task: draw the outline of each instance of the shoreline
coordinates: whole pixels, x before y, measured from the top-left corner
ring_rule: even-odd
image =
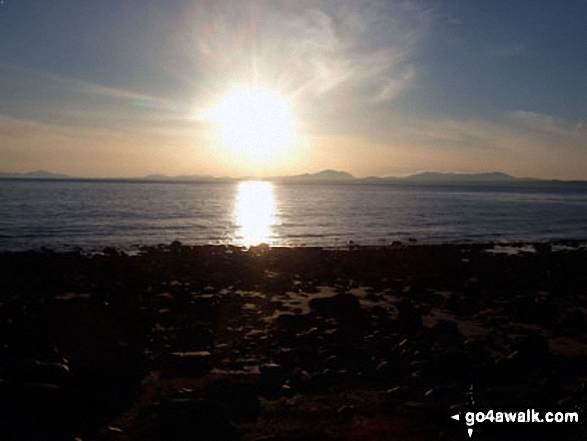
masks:
[[[466,425],[451,420],[449,415],[475,408],[466,395],[472,384],[479,400],[496,409],[572,409],[587,400],[584,384],[587,366],[587,248],[553,251],[550,243],[533,243],[537,251],[514,254],[485,252],[486,244],[404,244],[386,247],[354,246],[346,249],[214,246],[188,246],[178,243],[142,248],[136,256],[108,247],[100,254],[46,251],[0,252],[0,372],[1,434],[11,439],[70,439],[122,441],[239,439],[243,441],[398,439],[422,440],[466,438]],[[584,412],[576,425],[475,425],[480,440],[509,435],[514,439],[551,439],[555,432],[566,439],[585,439]]]
[[[401,241],[397,240],[382,244],[364,244],[350,240],[343,244],[329,244],[273,245],[265,243],[247,246],[234,243],[216,241],[212,243],[190,243],[177,240],[168,243],[119,245],[108,244],[99,246],[83,246],[70,244],[52,245],[40,245],[36,247],[0,248],[0,254],[11,253],[81,253],[85,255],[95,255],[104,254],[104,250],[114,251],[132,256],[152,250],[169,248],[174,245],[191,249],[206,248],[231,249],[247,250],[251,248],[264,247],[281,250],[310,249],[315,249],[339,251],[360,249],[369,250],[377,250],[394,249],[410,247],[448,247],[486,249],[505,247],[521,248],[528,247],[524,252],[539,252],[546,247],[550,246],[552,252],[569,251],[587,248],[587,238],[505,239],[491,240],[431,241],[412,239]]]

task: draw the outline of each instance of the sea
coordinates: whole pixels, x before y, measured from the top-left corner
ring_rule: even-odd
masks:
[[[587,237],[587,186],[583,184],[551,186],[428,185],[424,186],[363,184],[288,184],[257,181],[223,182],[168,182],[4,179],[0,181],[0,250],[25,250],[47,248],[57,250],[80,249],[91,252],[110,247],[131,251],[143,246],[166,244],[176,241],[189,245],[220,244],[249,247],[265,243],[271,246],[317,246],[321,247],[382,246],[400,243],[491,243],[585,241]]]

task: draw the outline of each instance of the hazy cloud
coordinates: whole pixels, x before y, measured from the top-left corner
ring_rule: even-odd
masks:
[[[360,91],[367,100],[383,101],[392,99],[413,80],[417,68],[409,61],[415,46],[425,34],[430,20],[430,13],[421,3],[414,1],[381,2],[377,1],[355,2],[345,1],[255,2],[221,2],[217,5],[194,9],[195,23],[189,22],[185,25],[193,29],[192,37],[198,41],[199,54],[197,68],[206,70],[209,87],[214,90],[214,81],[233,79],[240,76],[243,82],[257,82],[280,88],[285,92],[305,96],[317,96],[338,90]]]
[[[40,86],[46,87],[48,84],[55,89],[59,88],[61,92],[77,93],[86,95],[107,97],[126,100],[158,100],[158,98],[144,94],[132,92],[127,90],[100,85],[76,79],[14,65],[0,61],[0,77],[7,78],[17,78],[19,83],[23,86],[33,87]]]
[[[131,121],[137,122],[161,119],[170,120],[186,119],[190,109],[186,105],[150,95],[102,85],[54,74],[7,64],[0,62],[0,79],[5,87],[0,89],[0,99],[10,104],[4,110],[19,118],[66,124],[77,123],[96,127],[122,125]]]
[[[523,43],[514,44],[497,47],[492,48],[487,50],[486,53],[487,56],[493,58],[507,58],[512,57],[519,56],[527,52],[527,45]]]
[[[536,133],[554,135],[563,139],[568,138],[582,138],[587,142],[587,130],[582,122],[570,123],[558,118],[552,116],[530,111],[521,110],[517,110],[509,113],[510,119],[525,129]]]
[[[549,146],[558,146],[562,148],[574,146],[582,146],[587,147],[587,130],[582,123],[574,124],[552,116],[524,110],[518,110],[504,114],[505,119],[498,121],[451,119],[432,119],[420,118],[412,119],[403,123],[406,127],[406,133],[430,144],[440,143],[466,147],[470,149],[488,147],[505,150],[513,150],[521,144],[545,148]]]
[[[529,111],[519,110],[505,114],[499,120],[419,118],[401,119],[389,125],[400,127],[396,142],[409,147],[416,151],[428,151],[430,160],[428,166],[426,157],[420,157],[424,168],[439,169],[435,164],[451,164],[446,170],[461,168],[461,171],[482,171],[494,170],[503,171],[516,175],[549,178],[584,179],[584,171],[587,167],[587,130],[582,123],[572,123],[552,116]],[[462,169],[465,163],[468,169]]]
[[[180,169],[187,174],[193,167],[208,163],[204,160],[210,156],[204,139],[195,127],[190,125],[170,126],[129,125],[124,127],[86,127],[78,125],[56,124],[14,117],[0,114],[0,144],[3,163],[1,171],[24,172],[36,169],[45,169],[80,176],[122,177],[153,173],[164,173],[175,174]],[[206,174],[214,171],[211,165]]]

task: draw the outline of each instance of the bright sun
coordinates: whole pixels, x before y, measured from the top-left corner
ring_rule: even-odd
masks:
[[[204,113],[204,118],[217,126],[219,138],[222,144],[234,149],[249,161],[260,163],[270,160],[278,153],[293,143],[294,137],[293,133],[294,121],[291,111],[289,102],[286,98],[264,89],[256,88],[238,90],[227,96],[214,106]]]

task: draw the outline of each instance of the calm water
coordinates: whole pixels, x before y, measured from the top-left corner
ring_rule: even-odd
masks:
[[[252,182],[232,183],[163,183],[0,180],[0,249],[28,249],[46,246],[57,249],[79,246],[88,250],[100,249],[107,245],[128,249],[138,245],[166,243],[176,240],[189,244],[223,244],[251,245],[263,242],[273,245],[343,246],[351,242],[364,245],[382,245],[414,238],[421,242],[472,242],[512,240],[587,239],[587,187],[543,188],[457,187],[411,187],[384,185],[291,185]]]

